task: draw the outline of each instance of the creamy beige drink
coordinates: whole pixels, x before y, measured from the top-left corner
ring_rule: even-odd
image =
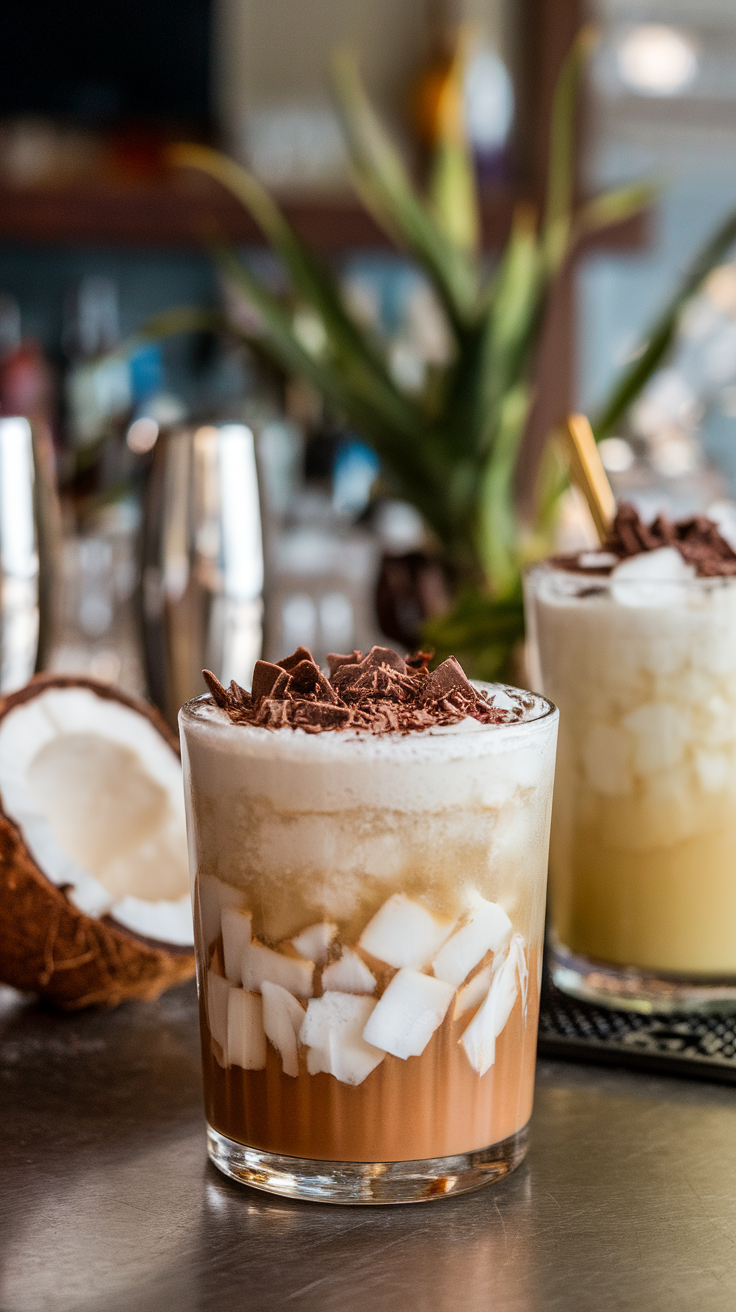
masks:
[[[549,824],[557,715],[542,698],[504,688],[473,689],[454,660],[430,675],[385,649],[335,659],[329,684],[304,653],[279,667],[258,664],[252,697],[238,704],[222,691],[189,704],[181,713],[192,871],[195,889],[206,1098],[212,1158],[229,1174],[284,1192],[349,1201],[381,1201],[461,1191],[504,1173],[521,1159],[532,1101]],[[453,1157],[452,1169],[425,1161]],[[308,1186],[315,1174],[330,1185]],[[337,1184],[334,1163],[344,1164]]]
[[[703,984],[707,1000],[728,996],[736,978],[736,555],[707,520],[645,528],[630,508],[623,508],[608,551],[549,563],[532,572],[528,581],[529,619],[541,666],[541,687],[560,707],[561,721],[550,859],[550,901],[559,983],[587,996],[601,993],[647,1005],[693,1005],[698,995],[684,981]],[[628,968],[624,974],[606,971],[605,966]]]

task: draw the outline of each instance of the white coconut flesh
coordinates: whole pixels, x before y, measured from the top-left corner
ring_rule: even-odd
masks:
[[[174,945],[192,946],[193,935],[181,769],[176,753],[145,715],[115,700],[101,697],[87,689],[51,687],[10,710],[0,721],[0,796],[5,814],[19,826],[26,846],[44,875],[54,884],[67,886],[67,897],[81,912],[96,918],[107,915],[133,933]]]

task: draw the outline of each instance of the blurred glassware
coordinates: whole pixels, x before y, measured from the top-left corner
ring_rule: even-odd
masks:
[[[53,628],[54,573],[58,556],[58,511],[45,430],[41,430],[36,441],[29,420],[24,417],[0,417],[0,693],[6,693],[24,685],[35,671],[43,667]]]
[[[95,452],[107,434],[111,420],[126,415],[132,401],[130,367],[127,358],[110,354],[119,343],[119,309],[117,285],[107,277],[90,276],[82,279],[70,293],[66,301],[63,347],[70,364],[65,380],[66,422],[65,426],[67,446],[76,453]],[[86,466],[87,458],[77,455],[77,466]]]
[[[46,667],[59,673],[88,674],[116,685],[132,695],[143,696],[145,687],[138,603],[139,586],[138,537],[140,530],[140,511],[136,496],[130,495],[100,507],[80,531],[76,524],[70,522],[68,503],[62,557],[63,578],[59,592],[59,612],[56,636]]]
[[[312,486],[300,493],[291,504],[289,520],[275,537],[269,552],[265,652],[267,659],[276,660],[301,643],[309,648],[318,664],[325,665],[327,651],[367,650],[382,640],[373,605],[380,550],[377,535],[354,523],[349,515],[337,511],[327,490]]]
[[[233,678],[247,688],[262,647],[264,559],[259,488],[253,431],[244,423],[224,423],[216,426],[178,427],[161,433],[155,442],[144,498],[141,607],[148,694],[173,726],[180,706],[205,689],[200,670],[210,668],[225,685]]]
[[[20,307],[17,300],[12,294],[0,293],[0,413],[9,416],[24,416],[33,422],[51,424],[54,418],[55,402],[55,383],[54,374],[37,340],[22,336]]]
[[[291,102],[256,106],[243,114],[234,145],[236,154],[246,162],[267,186],[287,188],[291,191],[320,188],[344,189],[350,180],[347,158],[337,116],[330,104]]]

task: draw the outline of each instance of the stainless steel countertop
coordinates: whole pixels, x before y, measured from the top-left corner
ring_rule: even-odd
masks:
[[[0,989],[0,1132],[3,1141],[0,1192],[0,1309],[4,1312],[258,1312],[293,1308],[299,1312],[641,1312],[732,1312],[736,1304],[736,1091],[719,1086],[546,1061],[539,1065],[532,1145],[527,1162],[507,1180],[465,1197],[400,1208],[341,1208],[284,1201],[230,1183],[206,1162],[193,985],[151,1004],[128,1005],[111,1014],[58,1016]]]

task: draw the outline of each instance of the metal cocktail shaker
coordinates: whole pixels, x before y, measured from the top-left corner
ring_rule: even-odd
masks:
[[[35,671],[46,666],[55,628],[56,583],[60,544],[60,523],[50,436],[42,424],[33,428],[27,418],[16,416],[0,418],[0,692],[5,693],[24,685]]]
[[[195,427],[178,427],[160,435],[154,448],[144,501],[142,548],[141,604],[145,662],[149,694],[173,726],[180,705],[205,690],[200,671],[209,667],[225,685],[233,678],[247,687],[262,645],[264,560],[262,524],[253,432],[243,423],[228,423]]]

